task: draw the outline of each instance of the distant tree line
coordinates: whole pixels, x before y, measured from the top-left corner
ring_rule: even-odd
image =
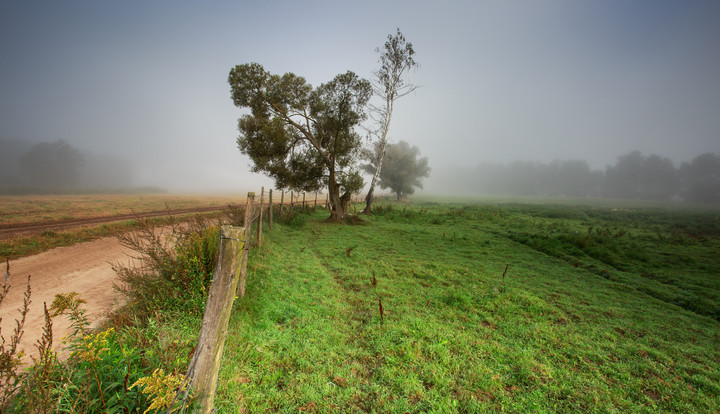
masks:
[[[440,184],[446,192],[454,191],[492,195],[598,197],[651,200],[681,200],[698,203],[720,203],[720,154],[706,153],[676,167],[670,159],[656,155],[645,156],[637,150],[618,157],[615,164],[607,166],[605,170],[592,170],[587,162],[578,160],[554,161],[549,163],[518,161],[505,164],[499,163],[482,163],[473,168],[455,172],[453,178],[445,177],[447,181]]]
[[[119,156],[108,154],[83,153],[65,140],[35,143],[22,140],[0,140],[0,194],[50,193],[93,192],[108,190],[116,191],[128,188],[131,182],[131,170],[129,164]]]

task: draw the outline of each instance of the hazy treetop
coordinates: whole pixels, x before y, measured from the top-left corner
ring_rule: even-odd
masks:
[[[407,141],[429,156],[434,172],[444,165],[474,165],[479,162],[507,162],[517,159],[548,162],[554,159],[585,159],[595,169],[615,162],[617,156],[636,149],[669,158],[677,164],[705,152],[720,153],[720,24],[720,1],[611,0],[596,2],[543,1],[523,2],[478,1],[419,2],[241,2],[139,1],[103,2],[81,0],[69,2],[7,1],[0,6],[0,139],[46,141],[65,140],[81,150],[124,155],[136,159],[134,176],[150,185],[203,188],[246,188],[248,182],[269,184],[268,180],[248,173],[248,160],[235,149],[237,111],[228,98],[227,73],[236,63],[259,62],[273,73],[295,72],[316,86],[349,69],[368,79],[377,67],[376,49],[397,26],[414,46],[421,68],[412,80],[423,88],[407,97],[394,115],[391,139]]]

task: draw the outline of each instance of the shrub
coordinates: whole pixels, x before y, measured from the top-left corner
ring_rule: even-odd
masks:
[[[214,269],[219,241],[219,226],[211,226],[199,220],[187,227],[172,225],[168,234],[160,233],[147,222],[141,222],[137,230],[119,237],[122,244],[141,254],[139,258],[140,266],[129,266],[117,264],[113,268],[118,273],[121,283],[117,287],[128,299],[129,306],[143,319],[160,309],[167,311],[179,311],[201,316],[204,309],[204,302]]]

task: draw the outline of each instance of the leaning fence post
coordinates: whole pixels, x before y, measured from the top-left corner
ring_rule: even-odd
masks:
[[[269,230],[272,230],[273,210],[273,206],[272,195],[273,190],[271,188],[269,191],[269,197],[268,218],[268,226]]]
[[[202,413],[211,413],[214,409],[214,399],[217,386],[218,374],[223,353],[228,324],[235,296],[235,292],[240,279],[240,264],[245,258],[247,254],[246,243],[248,228],[227,225],[223,225],[220,230],[220,237],[217,262],[207,300],[200,333],[194,355],[189,365],[186,375],[188,381],[186,390],[178,394],[178,398],[184,404],[190,389],[197,398]]]

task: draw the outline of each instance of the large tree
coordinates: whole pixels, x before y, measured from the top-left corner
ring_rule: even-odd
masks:
[[[626,154],[619,156],[615,165],[606,167],[605,178],[603,196],[614,198],[635,199],[640,198],[640,182],[645,159],[641,152],[636,150]]]
[[[670,159],[661,157],[657,155],[644,156],[640,151],[634,151],[619,157],[615,165],[606,167],[604,190],[604,196],[617,198],[636,199],[664,200],[670,199],[677,194],[679,183],[677,171]]]
[[[396,100],[408,94],[416,89],[415,85],[406,81],[405,76],[409,70],[419,65],[414,59],[415,54],[412,43],[408,42],[398,28],[395,35],[388,35],[383,48],[375,49],[379,54],[380,69],[373,73],[373,86],[374,94],[382,100],[382,105],[370,108],[377,127],[370,133],[377,138],[375,146],[379,151],[375,170],[367,172],[373,175],[366,199],[366,206],[362,212],[368,215],[371,211],[374,190],[382,171],[384,159],[388,142],[388,134],[394,106]]]
[[[39,187],[45,190],[52,190],[73,188],[77,187],[80,176],[79,171],[84,162],[83,154],[63,139],[51,142],[44,142],[36,144],[27,152],[20,157],[20,169],[26,176],[31,186]]]
[[[710,203],[720,203],[720,154],[705,153],[692,160],[692,162],[682,164],[679,170],[679,174],[682,180],[684,189],[683,194],[686,200],[691,202]]]
[[[389,144],[385,145],[384,150],[379,142],[375,144],[373,151],[365,151],[365,156],[370,163],[363,165],[363,169],[367,172],[371,172],[376,170],[381,158],[381,153],[384,151],[385,162],[380,174],[378,184],[382,189],[390,188],[396,195],[397,201],[402,200],[405,196],[413,194],[416,188],[423,188],[421,179],[429,176],[430,170],[427,157],[420,158],[420,150],[415,146],[410,146],[406,141],[401,141],[396,144]]]
[[[232,100],[237,107],[250,109],[250,113],[242,116],[238,123],[240,133],[237,142],[240,151],[252,158],[252,171],[265,173],[274,179],[277,187],[308,191],[314,191],[327,184],[332,220],[344,219],[351,196],[360,191],[363,185],[362,177],[354,167],[361,149],[361,139],[354,129],[366,118],[365,107],[372,93],[372,87],[369,82],[349,71],[336,77],[331,81],[314,88],[303,78],[292,73],[281,75],[270,74],[259,63],[236,65],[230,72],[228,80],[231,87]]]
[[[678,193],[679,185],[678,170],[674,167],[673,163],[670,159],[653,154],[644,159],[642,171],[639,178],[640,196],[642,199],[653,200],[670,200]]]

